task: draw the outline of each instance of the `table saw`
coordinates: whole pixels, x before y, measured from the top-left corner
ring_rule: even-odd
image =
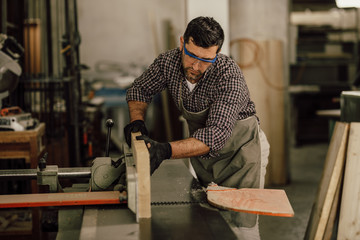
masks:
[[[227,188],[215,185],[205,188],[195,179],[186,166],[183,159],[164,161],[156,172],[150,177],[149,153],[143,140],[135,140],[140,133],[132,133],[132,150],[125,144],[120,158],[114,160],[109,156],[110,129],[113,123],[107,121],[108,130],[106,156],[94,159],[91,167],[77,168],[59,168],[54,165],[46,166],[46,155],[40,160],[37,169],[0,170],[0,178],[9,178],[36,179],[39,185],[47,185],[50,193],[10,195],[0,195],[0,208],[47,207],[57,207],[58,213],[55,225],[58,226],[56,239],[115,239],[180,239],[236,239],[235,235],[220,213],[221,208],[252,213],[291,217],[294,213],[283,190],[249,189],[241,189]],[[60,178],[87,178],[89,183],[75,184],[71,187],[63,188],[60,184]],[[211,207],[208,202],[217,207]]]
[[[0,170],[0,179],[37,179],[38,185],[47,185],[50,193],[11,195],[0,195],[0,208],[43,207],[49,206],[58,210],[57,221],[53,225],[58,225],[56,239],[137,239],[218,239],[222,237],[226,239],[236,239],[235,235],[220,214],[220,210],[210,207],[206,201],[206,193],[185,165],[183,159],[165,161],[155,173],[150,177],[149,163],[145,166],[135,160],[144,161],[150,161],[145,144],[134,141],[137,134],[133,134],[132,150],[124,145],[124,157],[114,160],[107,156],[96,158],[91,167],[65,168],[59,168],[54,165],[46,166],[46,154],[40,161],[37,169]],[[89,178],[89,184],[75,184],[71,187],[63,188],[58,181],[63,178]],[[127,182],[126,193],[122,192],[117,181],[119,177],[125,170],[119,161],[126,163],[126,174]],[[141,169],[136,168],[136,164],[142,165]],[[144,191],[150,191],[144,198]],[[106,155],[108,155],[108,141]],[[110,135],[108,131],[108,140]]]
[[[182,160],[172,160],[164,162],[151,178],[151,218],[144,218],[137,221],[136,216],[128,207],[126,203],[118,204],[74,206],[63,206],[58,208],[58,222],[53,224],[58,226],[57,240],[65,239],[67,240],[74,239],[114,239],[115,235],[117,239],[184,239],[188,238],[193,239],[218,239],[223,236],[226,239],[237,239],[230,228],[221,216],[219,210],[209,207],[206,202],[206,194],[203,189],[189,172]],[[87,184],[75,184],[70,188],[63,188],[64,192],[77,192],[87,190]],[[84,174],[85,171],[79,171],[76,174]],[[74,170],[66,174],[75,174]],[[59,175],[63,175],[62,171]]]

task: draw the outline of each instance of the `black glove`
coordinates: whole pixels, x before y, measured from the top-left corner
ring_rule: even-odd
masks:
[[[136,139],[139,140],[144,140],[147,146],[148,150],[150,154],[150,174],[152,175],[155,170],[159,167],[163,160],[172,158],[171,157],[172,153],[171,145],[168,143],[160,143],[155,141],[151,139],[147,136],[141,135],[143,136],[137,136]]]
[[[146,127],[144,121],[140,120],[136,120],[132,122],[125,126],[124,131],[125,139],[129,147],[131,147],[131,133],[134,132],[141,132],[142,135],[148,135],[148,132]]]

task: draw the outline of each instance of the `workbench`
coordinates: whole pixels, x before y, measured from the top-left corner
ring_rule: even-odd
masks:
[[[25,163],[29,164],[30,168],[35,169],[37,168],[38,161],[39,159],[45,151],[46,147],[45,146],[46,143],[45,138],[45,123],[40,123],[37,127],[31,130],[21,131],[0,131],[0,159],[25,159]],[[38,221],[33,221],[33,235],[39,235],[38,231],[39,225]],[[32,211],[33,215],[33,219],[39,219],[39,209],[35,207]],[[37,191],[37,186],[36,182],[32,179],[31,188],[33,193]]]
[[[40,123],[37,127],[31,130],[21,131],[0,131],[0,159],[25,159],[25,162],[30,165],[31,168],[36,168],[37,166],[38,160],[45,150],[45,123]]]

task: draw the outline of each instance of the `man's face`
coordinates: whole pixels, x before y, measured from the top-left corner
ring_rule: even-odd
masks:
[[[186,78],[189,82],[195,83],[201,78],[206,70],[211,66],[213,61],[216,59],[218,46],[212,46],[208,48],[203,48],[195,45],[192,38],[189,39],[189,43],[184,43],[184,39],[182,36],[180,39],[180,49],[182,52],[182,62]]]

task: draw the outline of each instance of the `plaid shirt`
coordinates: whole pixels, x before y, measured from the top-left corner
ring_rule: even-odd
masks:
[[[134,81],[133,85],[127,91],[127,101],[132,100],[150,103],[154,95],[167,88],[179,109],[180,97],[182,98],[184,108],[189,111],[196,112],[209,108],[209,112],[205,128],[201,128],[194,132],[192,136],[206,144],[211,149],[208,157],[217,156],[216,152],[223,148],[227,140],[231,137],[232,130],[236,121],[255,115],[255,105],[250,99],[250,94],[242,73],[237,64],[230,58],[222,54],[218,54],[217,60],[205,72],[203,78],[199,80],[194,90],[190,92],[186,82],[181,60],[182,52],[177,48],[159,55],[144,73]]]

